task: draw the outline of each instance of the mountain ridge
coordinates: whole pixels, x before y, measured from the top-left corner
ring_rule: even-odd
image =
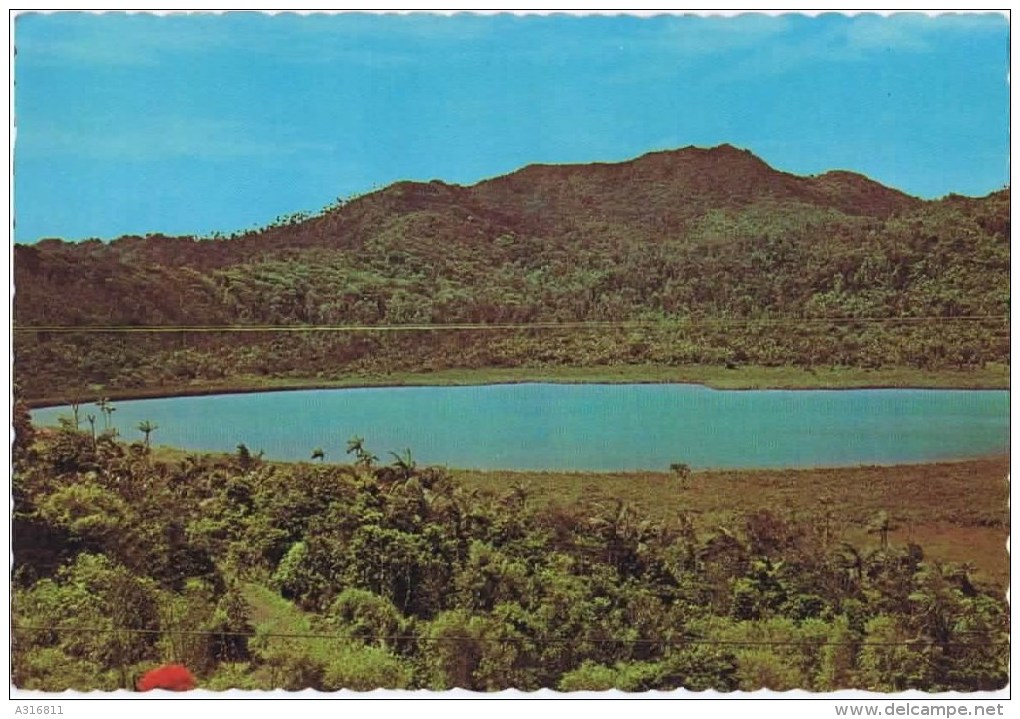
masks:
[[[671,189],[675,199],[692,198],[697,206],[729,201],[748,202],[769,197],[782,200],[799,199],[814,205],[829,205],[849,214],[889,215],[931,200],[924,200],[887,186],[853,170],[835,169],[816,175],[799,175],[774,168],[750,150],[724,143],[713,147],[687,146],[675,149],[655,150],[621,162],[561,163],[530,163],[510,172],[463,185],[436,179],[428,181],[401,180],[314,213],[295,213],[298,223],[282,216],[263,227],[208,235],[173,235],[157,232],[144,235],[132,234],[100,240],[105,244],[154,236],[201,240],[247,237],[272,230],[278,224],[292,225],[338,215],[354,205],[374,202],[393,196],[418,195],[417,201],[430,194],[444,193],[447,199],[457,198],[475,206],[481,200],[484,209],[497,210],[485,202],[505,203],[507,194],[524,195],[529,184],[534,191],[549,192],[549,183],[574,181],[587,174],[593,182],[611,184],[611,189],[620,190],[622,183],[638,181],[655,182],[672,181]],[[16,243],[20,245],[59,242],[75,244],[93,239],[67,241],[57,238],[42,238],[34,243]],[[741,174],[759,181],[759,186],[741,185]],[[839,193],[849,193],[849,197],[841,201]],[[859,201],[866,197],[870,199],[863,206]],[[699,177],[703,182],[690,186]],[[714,184],[714,188],[705,184],[705,179]]]
[[[186,385],[193,380],[221,385],[232,377],[344,378],[351,372],[385,373],[497,367],[597,367],[630,364],[733,366],[964,369],[1010,361],[1009,334],[1000,320],[1009,314],[1010,194],[1008,188],[980,198],[917,199],[847,170],[806,177],[779,172],[749,152],[731,147],[656,152],[618,164],[530,167],[467,187],[439,182],[402,182],[311,215],[282,218],[266,228],[218,238],[139,236],[71,243],[55,240],[14,247],[16,374],[30,396],[83,391],[94,384],[119,390]],[[606,332],[521,330],[510,333],[288,333],[287,337],[238,333],[105,335],[88,330],[55,338],[30,327],[217,327],[241,325],[306,327],[627,323],[636,319],[645,329]],[[780,318],[788,329],[748,323]],[[960,319],[991,318],[978,324]]]

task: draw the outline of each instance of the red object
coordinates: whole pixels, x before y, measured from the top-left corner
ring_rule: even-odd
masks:
[[[155,689],[164,689],[174,691],[185,691],[194,689],[196,685],[196,680],[189,670],[182,664],[171,664],[158,667],[147,672],[138,680],[137,687],[139,691],[147,691]]]

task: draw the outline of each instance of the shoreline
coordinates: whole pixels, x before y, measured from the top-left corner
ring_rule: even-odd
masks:
[[[215,384],[129,389],[101,389],[79,394],[77,398],[84,404],[102,397],[117,401],[314,390],[420,387],[457,387],[524,384],[677,384],[701,386],[720,391],[786,390],[793,391],[821,390],[830,391],[893,389],[920,390],[1009,391],[1009,367],[997,370],[924,372],[905,368],[871,370],[844,368],[812,371],[788,367],[741,367],[733,369],[704,366],[678,368],[652,365],[625,365],[617,368],[498,368],[442,370],[431,372],[411,372],[382,375],[358,375],[336,380],[289,378],[250,378]],[[26,406],[35,409],[68,405],[76,397],[70,393],[52,396],[24,399]]]
[[[742,473],[782,475],[801,472],[830,472],[899,469],[957,465],[970,463],[1009,462],[1011,455],[1009,450],[976,455],[886,462],[870,461],[847,464],[817,464],[766,466],[690,466],[692,475],[705,475]],[[577,478],[620,477],[656,477],[669,479],[675,476],[671,470],[660,467],[607,469],[559,468],[528,468],[461,466],[439,463],[420,462],[418,466],[441,469],[448,472],[453,476],[492,475],[523,477],[535,479],[573,477]],[[160,460],[187,455],[192,455],[226,459],[234,457],[235,453],[229,450],[194,450],[175,445],[154,443],[151,448],[153,458]],[[305,465],[332,467],[351,467],[355,464],[353,459],[316,461],[309,459],[284,459],[265,457],[261,461],[265,464],[286,466]],[[55,431],[55,426],[41,427],[45,431]],[[381,460],[377,467],[385,466],[387,462]]]
[[[1008,461],[1011,457],[1009,450],[1004,452],[952,458],[935,458],[928,460],[909,460],[901,462],[871,462],[837,465],[744,466],[722,466],[690,467],[692,475],[753,474],[769,474],[784,475],[799,472],[835,472],[852,470],[856,471],[916,468],[973,463]],[[440,467],[455,476],[474,475],[526,475],[530,478],[577,477],[629,477],[644,476],[668,478],[676,477],[672,471],[658,468],[644,469],[637,468],[627,469],[533,469],[457,467],[442,465],[423,465]],[[265,460],[272,463],[287,464],[298,464],[303,460]],[[344,466],[349,463],[326,461],[326,465]],[[164,449],[179,449],[165,446]]]
[[[853,464],[772,466],[716,466],[690,467],[693,476],[745,474],[785,476],[794,473],[901,470],[1002,462],[1009,464],[1011,453],[1007,450],[971,456],[894,462],[865,462]],[[478,476],[498,476],[538,480],[572,478],[580,479],[644,477],[671,479],[676,477],[671,470],[659,468],[643,468],[607,469],[475,467],[430,463],[422,463],[421,466],[442,469],[455,478]],[[185,454],[218,458],[232,458],[235,453],[225,450],[193,450],[169,444],[152,444],[152,456],[159,461]],[[262,458],[264,464],[287,466],[306,465],[333,467],[347,467],[355,465],[353,460],[315,462],[309,459],[284,459]],[[385,461],[376,466],[385,466]]]

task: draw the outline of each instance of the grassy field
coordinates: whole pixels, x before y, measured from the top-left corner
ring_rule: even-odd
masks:
[[[973,563],[982,578],[1006,585],[1009,575],[1009,557],[1005,546],[1009,533],[1008,483],[1009,461],[1007,457],[929,464],[816,469],[707,471],[694,473],[685,488],[669,473],[558,473],[552,472],[454,471],[456,479],[469,488],[501,491],[518,482],[528,488],[530,501],[545,504],[573,505],[622,501],[631,504],[640,515],[661,518],[686,512],[704,529],[731,523],[759,510],[766,509],[813,522],[829,522],[834,540],[847,541],[868,549],[878,548],[878,536],[867,532],[868,523],[879,511],[887,511],[894,523],[888,540],[894,545],[915,542],[925,548],[930,556],[946,561]]]
[[[193,382],[138,389],[94,387],[82,397],[87,401],[102,396],[112,399],[124,399],[328,388],[388,386],[451,386],[532,382],[567,383],[694,383],[720,389],[816,389],[917,388],[1003,389],[1009,388],[1009,365],[990,363],[981,369],[928,371],[912,368],[863,369],[846,367],[807,369],[795,367],[742,366],[733,368],[702,365],[676,366],[652,365],[625,365],[586,367],[529,367],[466,369],[382,374],[352,374],[339,379],[249,376],[239,376],[216,382]],[[71,398],[65,396],[30,398],[28,404],[33,407],[67,404]]]

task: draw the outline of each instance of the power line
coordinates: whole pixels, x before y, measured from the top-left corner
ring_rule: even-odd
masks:
[[[15,333],[56,333],[67,334],[95,332],[100,333],[159,333],[278,332],[337,332],[360,333],[469,331],[500,331],[578,329],[640,329],[644,328],[667,329],[697,328],[703,326],[780,326],[844,324],[910,324],[1009,321],[1008,315],[968,315],[950,316],[926,315],[920,316],[877,317],[818,317],[796,318],[787,317],[767,318],[705,318],[665,321],[648,321],[644,320],[511,323],[443,323],[384,325],[235,324],[209,325],[28,325],[12,327]]]
[[[19,631],[90,633],[129,633],[150,635],[173,634],[185,636],[241,637],[252,638],[265,637],[274,638],[332,640],[357,638],[363,641],[424,642],[428,643],[473,641],[482,643],[560,645],[606,644],[679,647],[691,645],[724,646],[775,646],[811,648],[849,646],[896,646],[915,647],[920,645],[931,646],[1008,646],[1010,641],[975,642],[947,641],[919,638],[911,640],[891,641],[843,641],[767,640],[726,640],[695,638],[667,639],[587,638],[474,637],[469,635],[424,636],[416,635],[396,635],[350,636],[309,632],[254,632],[172,629],[154,629],[115,627],[64,627],[29,625],[13,625],[12,630]],[[956,634],[993,634],[996,630],[965,630]]]

